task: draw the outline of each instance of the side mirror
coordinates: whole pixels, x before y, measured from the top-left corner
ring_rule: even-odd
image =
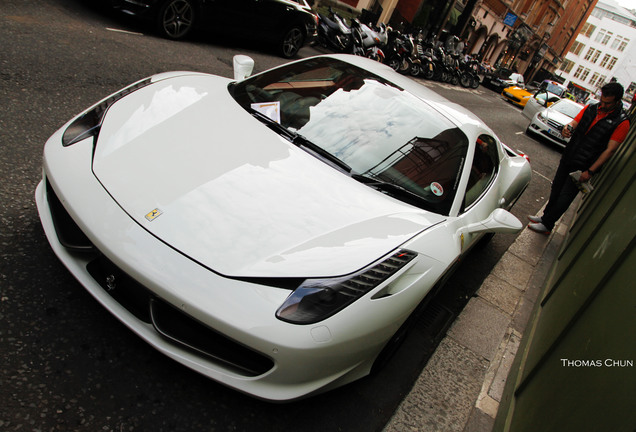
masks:
[[[254,60],[248,56],[242,55],[237,55],[233,57],[234,80],[238,81],[242,80],[248,77],[252,74],[254,66]]]
[[[483,233],[481,232],[504,233],[515,233],[521,230],[523,226],[521,222],[513,215],[504,209],[498,208],[493,211],[485,220],[470,225],[466,227],[466,231],[472,234]]]

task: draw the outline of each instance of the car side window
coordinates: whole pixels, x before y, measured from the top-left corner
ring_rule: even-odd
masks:
[[[540,104],[545,106],[547,97],[547,92],[545,91],[539,91],[534,96],[537,101],[541,103]]]
[[[477,140],[476,145],[475,152],[471,168],[464,201],[464,208],[468,208],[478,200],[483,194],[491,183],[497,173],[499,160],[498,161],[497,143],[495,139],[488,135],[480,135]]]

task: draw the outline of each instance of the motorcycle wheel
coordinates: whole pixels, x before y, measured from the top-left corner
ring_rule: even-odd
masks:
[[[451,76],[450,83],[453,85],[457,85],[459,82],[459,76],[458,78],[457,74],[453,73]]]
[[[420,75],[421,73],[421,69],[420,65],[416,63],[412,63],[411,67],[409,72],[411,76],[416,77]]]
[[[479,87],[480,83],[480,81],[479,76],[474,76],[472,77],[471,88],[475,89]]]
[[[410,59],[403,59],[398,70],[398,72],[405,75],[409,73],[411,69],[412,63]]]
[[[389,59],[387,63],[393,70],[398,71],[399,71],[401,63],[401,60],[397,57],[393,57]]]
[[[161,5],[157,17],[157,29],[162,36],[173,40],[177,40],[185,38],[192,30],[197,17],[195,7],[192,0],[168,0]]]
[[[281,42],[279,45],[279,51],[281,55],[285,58],[291,58],[295,56],[303,45],[304,41],[304,35],[302,30],[298,27],[293,27],[285,32]]]
[[[460,85],[463,87],[467,88],[471,86],[473,82],[473,78],[468,74],[466,73],[462,73],[460,79]]]
[[[423,71],[424,78],[429,79],[429,80],[434,78],[435,72],[434,68],[428,67],[426,68],[424,68]]]

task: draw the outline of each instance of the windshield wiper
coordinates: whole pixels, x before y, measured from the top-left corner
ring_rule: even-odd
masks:
[[[351,173],[352,171],[350,166],[340,159],[326,150],[312,142],[300,134],[291,130],[264,114],[256,110],[250,108],[250,113],[256,118],[263,122],[271,129],[299,147],[303,147],[311,153],[329,162],[347,173]]]
[[[432,209],[432,203],[422,196],[415,193],[397,184],[385,181],[379,180],[359,174],[353,174],[352,178],[368,186],[394,197],[420,208],[427,209]]]

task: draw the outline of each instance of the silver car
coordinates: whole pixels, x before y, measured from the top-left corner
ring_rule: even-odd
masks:
[[[548,107],[537,112],[532,115],[530,123],[525,132],[529,135],[539,135],[548,140],[560,146],[565,147],[570,138],[564,138],[561,132],[564,126],[572,121],[573,119],[585,106],[568,99],[561,99]],[[524,115],[528,117],[528,110],[524,109]]]

